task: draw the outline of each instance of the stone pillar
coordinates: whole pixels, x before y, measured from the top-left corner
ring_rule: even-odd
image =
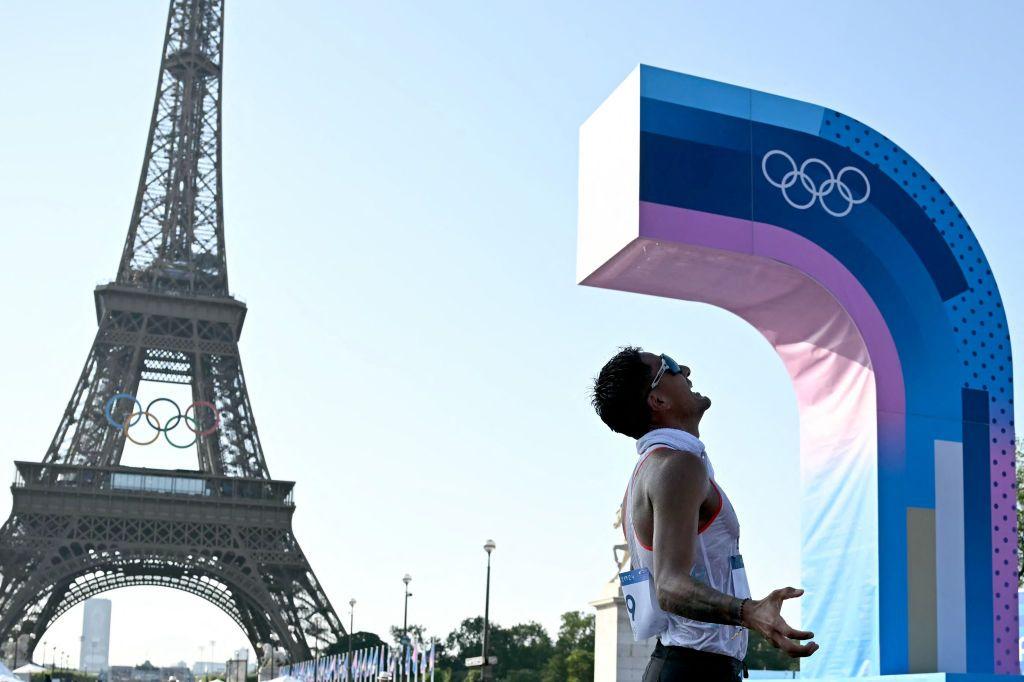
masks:
[[[639,642],[634,641],[627,613],[617,577],[614,582],[607,583],[600,598],[590,603],[597,611],[595,621],[594,682],[640,682],[656,642],[655,638]]]

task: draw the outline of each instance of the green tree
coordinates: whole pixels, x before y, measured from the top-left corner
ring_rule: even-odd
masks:
[[[464,619],[457,628],[449,633],[444,641],[445,657],[455,669],[460,667],[465,657],[479,655],[482,644],[481,636],[483,625],[483,617],[477,617]],[[492,623],[491,628],[492,638],[495,631],[501,628]]]
[[[542,682],[565,682],[568,676],[565,653],[556,652],[549,660],[542,674]]]
[[[548,632],[537,622],[522,623],[506,628],[494,623],[490,624],[489,655],[499,658],[494,670],[494,677],[497,682],[593,682],[594,616],[580,612],[568,612],[562,615],[557,641],[553,643]],[[478,682],[480,671],[476,668],[467,670],[464,664],[465,658],[481,656],[483,617],[465,618],[438,646],[436,679],[440,682]]]
[[[581,612],[567,612],[562,614],[556,647],[561,652],[567,654],[573,650],[577,649],[589,651],[594,651],[594,641],[595,615]]]
[[[593,657],[594,643],[594,629],[595,619],[594,615],[581,612],[567,612],[562,615],[558,635],[553,654],[548,661],[542,673],[542,682],[592,682],[594,661]]]
[[[492,628],[491,632],[489,654],[499,657],[495,671],[496,677],[503,678],[511,671],[542,671],[553,652],[553,646],[549,635],[541,625],[533,621],[508,628]]]
[[[410,624],[407,629],[408,635],[410,642],[421,642],[419,643],[429,642],[425,627],[417,624]],[[403,633],[403,628],[399,626],[392,626],[390,629],[391,638],[396,646],[400,646]]]
[[[531,622],[504,628],[495,623],[490,623],[489,646],[489,655],[499,658],[494,670],[495,679],[505,682],[510,679],[530,680],[531,672],[535,677],[543,670],[553,652],[553,647],[549,634],[539,623]],[[464,664],[464,658],[482,655],[482,641],[483,617],[476,617],[463,620],[457,628],[450,633],[445,640],[441,660],[444,667],[451,669],[453,682],[470,681],[473,671],[467,671]]]
[[[351,634],[352,645],[351,647],[353,651],[361,649],[381,646],[384,642],[377,634],[369,632],[362,631]],[[328,646],[324,651],[324,655],[330,655],[347,653],[349,649],[349,637],[344,637],[337,642]]]
[[[593,682],[594,676],[594,654],[592,649],[575,649],[566,656],[566,682]]]

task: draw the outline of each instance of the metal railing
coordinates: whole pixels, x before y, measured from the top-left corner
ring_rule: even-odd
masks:
[[[112,494],[145,495],[162,495],[213,498],[241,501],[265,501],[294,506],[294,482],[238,478],[208,475],[197,471],[171,471],[126,467],[101,467],[25,462],[17,462],[13,488],[71,490],[85,492],[104,492]]]

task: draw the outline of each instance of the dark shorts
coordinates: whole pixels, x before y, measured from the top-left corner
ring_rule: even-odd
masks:
[[[739,660],[725,655],[675,646],[664,646],[658,641],[642,679],[645,682],[735,682],[743,679],[743,663]]]

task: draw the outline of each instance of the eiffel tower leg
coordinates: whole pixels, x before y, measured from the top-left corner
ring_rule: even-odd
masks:
[[[221,354],[201,354],[199,361],[199,369],[194,380],[195,392],[200,400],[211,403],[217,407],[221,417],[221,427],[206,439],[201,449],[216,455],[206,455],[217,474],[250,478],[269,478],[254,420],[236,345],[232,344],[234,352]]]
[[[269,568],[272,576],[272,584],[287,586],[287,589],[277,592],[277,607],[284,613],[289,624],[294,631],[306,634],[303,644],[310,650],[319,643],[332,644],[340,640],[344,633],[344,629],[293,536],[289,535],[289,541],[295,548],[296,556],[288,562]]]

